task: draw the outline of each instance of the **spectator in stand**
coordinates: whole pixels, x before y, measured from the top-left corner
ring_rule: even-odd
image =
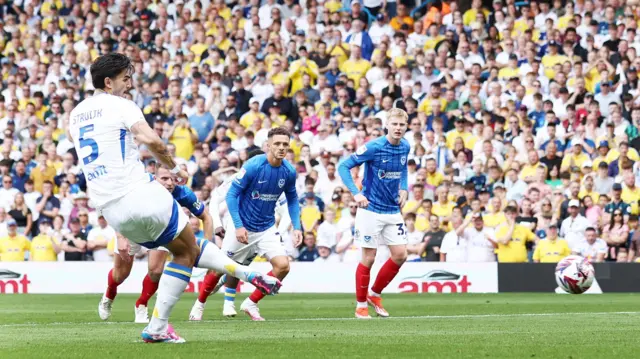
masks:
[[[38,166],[37,166],[31,170],[30,178],[34,183],[34,189],[39,192],[44,192],[43,188],[44,188],[46,182],[53,183],[56,172],[55,168],[48,164],[47,155],[42,152],[38,157]]]
[[[116,244],[116,231],[110,226],[109,226],[103,216],[98,217],[98,225],[94,227],[88,232],[87,241],[87,250],[92,251],[94,261],[111,261],[112,259],[114,248]]]
[[[6,236],[0,237],[0,262],[18,262],[25,261],[26,257],[26,252],[31,250],[31,242],[24,236],[17,232],[17,225],[14,219],[8,219],[6,224],[8,231]]]
[[[571,252],[567,243],[564,239],[558,237],[558,225],[555,223],[550,224],[546,233],[546,238],[537,242],[537,246],[533,255],[533,261],[536,263],[557,263],[565,257],[572,253]]]
[[[62,236],[61,247],[64,252],[64,261],[86,261],[87,241],[87,237],[81,230],[80,221],[77,217],[70,220],[70,231]]]
[[[25,202],[24,195],[21,193],[17,193],[14,199],[14,203],[12,204],[11,209],[8,213],[12,218],[16,221],[18,229],[18,233],[30,237],[32,232],[33,220],[32,215],[30,210]]]
[[[10,211],[13,204],[16,196],[20,191],[13,187],[13,181],[11,176],[7,175],[2,176],[2,186],[0,189],[0,206],[4,208],[6,211]]]
[[[47,219],[40,223],[39,234],[32,239],[31,243],[30,256],[29,261],[38,261],[42,262],[47,261],[58,261],[58,255],[61,251],[60,240],[49,234],[51,231],[51,222]]]
[[[604,261],[607,255],[608,250],[607,247],[607,243],[603,239],[599,238],[594,227],[588,227],[585,231],[584,237],[582,241],[577,245],[575,249],[572,249],[572,253],[579,255],[587,259],[592,262],[598,263]]]
[[[316,247],[316,240],[315,235],[311,232],[306,232],[304,238],[303,242],[303,246],[297,259],[298,261],[305,262],[312,262],[319,258],[320,256]]]
[[[53,195],[53,183],[50,181],[45,181],[42,186],[42,195],[37,199],[36,204],[36,210],[39,214],[38,222],[46,218],[51,222],[57,216],[60,209],[60,200]]]

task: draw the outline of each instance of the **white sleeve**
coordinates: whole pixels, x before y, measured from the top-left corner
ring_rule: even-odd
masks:
[[[597,240],[596,253],[600,254],[601,253],[607,254],[608,248],[605,241],[601,239],[599,239]]]
[[[210,214],[213,220],[214,229],[223,226],[222,221],[220,215],[220,204],[225,201],[227,193],[235,176],[228,179],[215,189],[212,195],[210,200],[209,205]]]
[[[87,241],[94,241],[96,236],[96,231],[97,230],[94,229],[90,230],[87,236]]]
[[[440,252],[446,254],[450,251],[449,250],[450,236],[445,235],[445,237],[444,237],[440,248]]]
[[[282,234],[288,232],[289,229],[292,223],[292,221],[288,212],[288,206],[286,200],[281,198],[276,206],[275,212],[280,218],[278,226],[278,232]]]
[[[125,127],[130,130],[134,124],[140,121],[145,121],[144,115],[142,111],[135,102],[126,99],[122,99],[123,108],[122,111],[123,116],[122,120]]]

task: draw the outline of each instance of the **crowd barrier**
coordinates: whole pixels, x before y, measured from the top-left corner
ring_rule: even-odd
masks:
[[[395,280],[386,288],[385,293],[487,293],[510,292],[554,292],[557,287],[554,276],[555,264],[444,263],[422,263],[405,263]],[[0,294],[24,293],[47,294],[99,294],[104,292],[108,273],[112,266],[110,262],[54,262],[48,263],[23,262],[19,263],[0,263]],[[356,264],[338,263],[297,263],[291,263],[291,270],[281,289],[281,293],[353,293]],[[601,263],[595,264],[596,278],[591,292],[640,292],[640,266],[636,264]],[[139,293],[142,280],[147,271],[147,262],[135,262],[130,276],[118,289],[119,293]],[[187,292],[199,292],[205,274],[204,270],[195,268]],[[252,267],[264,273],[270,269],[269,263],[253,263]],[[239,292],[247,292],[254,289],[249,283],[240,283]],[[375,277],[380,266],[376,265],[372,270],[371,279]]]

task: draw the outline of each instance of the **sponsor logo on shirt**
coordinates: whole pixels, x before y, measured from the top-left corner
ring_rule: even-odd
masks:
[[[280,195],[272,194],[264,194],[258,193],[260,192],[256,190],[251,193],[251,197],[253,200],[272,201],[276,201],[279,199]]]
[[[378,174],[379,179],[400,179],[401,177],[402,172],[389,172],[384,170],[380,170],[379,169]]]
[[[87,177],[86,175],[88,181],[91,181],[108,173],[105,167],[106,166],[97,166],[94,171],[87,173]]]

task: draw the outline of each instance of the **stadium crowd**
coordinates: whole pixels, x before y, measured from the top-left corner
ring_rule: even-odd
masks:
[[[356,206],[337,173],[335,166],[369,140],[383,135],[387,112],[395,106],[409,113],[409,129],[405,137],[411,146],[408,164],[410,199],[402,210],[408,231],[410,261],[446,261],[555,262],[572,251],[596,261],[632,262],[640,256],[638,222],[640,191],[640,94],[638,87],[640,36],[636,36],[640,13],[634,2],[617,0],[457,1],[437,0],[420,7],[412,0],[326,0],[79,1],[65,0],[0,0],[0,132],[0,173],[0,261],[112,260],[115,232],[92,207],[67,128],[71,109],[93,92],[89,69],[92,60],[113,50],[134,58],[135,72],[129,98],[142,107],[146,120],[169,145],[170,151],[192,175],[188,184],[205,204],[217,184],[236,173],[250,151],[265,148],[268,129],[283,125],[294,133],[287,159],[295,164],[305,237],[301,248],[292,248],[287,228],[280,230],[292,258],[299,261],[356,262],[361,254],[352,237]],[[148,151],[140,149],[147,171],[154,173],[156,164]],[[190,221],[198,236],[204,236],[198,219]],[[361,182],[363,169],[354,169],[353,176]]]

